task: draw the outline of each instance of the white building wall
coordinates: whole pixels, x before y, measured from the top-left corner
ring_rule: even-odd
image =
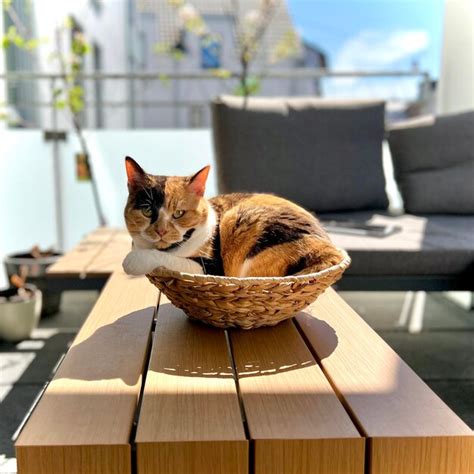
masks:
[[[438,112],[442,114],[452,113],[474,109],[474,0],[446,0],[445,9],[442,57],[442,65],[439,86]]]
[[[137,95],[145,102],[160,100],[166,101],[172,104],[182,102],[200,102],[202,105],[195,108],[170,106],[165,108],[146,108],[140,114],[138,127],[178,128],[198,127],[209,127],[211,123],[210,102],[219,95],[233,93],[237,84],[237,79],[214,79],[194,79],[170,80],[166,82],[154,81],[141,82],[137,87]],[[182,59],[176,60],[164,55],[151,54],[147,60],[146,71],[153,72],[197,73],[202,72],[200,41],[198,37],[187,32],[185,37],[186,53]],[[240,67],[235,44],[233,20],[228,15],[205,15],[204,19],[210,30],[221,37],[221,68],[233,71],[239,71]],[[318,87],[314,79],[300,79],[262,78],[259,94],[264,96],[316,95]],[[251,65],[251,72],[269,71],[273,68],[290,69],[301,65],[296,58],[291,58],[274,65],[264,66],[262,62],[257,60]],[[156,20],[150,13],[141,15],[140,27],[146,32],[148,44],[156,44]],[[262,49],[270,49],[272,45],[261,45]]]
[[[67,16],[72,15],[82,29],[87,40],[91,45],[95,44],[100,48],[102,61],[102,72],[128,73],[131,54],[129,50],[133,42],[129,36],[132,32],[128,26],[128,9],[130,0],[99,2],[99,8],[94,8],[88,0],[69,2],[62,0],[44,0],[31,2],[35,8],[37,37],[46,38],[47,42],[39,47],[39,72],[59,72],[59,66],[57,61],[51,59],[51,54],[56,49],[55,38],[55,33],[64,23]],[[129,96],[129,83],[125,80],[120,81],[108,81],[103,84],[103,101],[126,101]],[[130,111],[128,107],[104,110],[104,128],[127,128],[130,124]],[[51,82],[42,80],[39,87],[41,100],[46,101],[51,100]],[[40,122],[43,128],[51,128],[52,114],[48,108],[43,108]],[[95,101],[95,90],[93,81],[86,81],[85,86],[87,101]],[[91,107],[87,112],[85,123],[86,127],[96,127],[96,113]],[[66,112],[58,111],[59,126],[63,128],[69,128],[69,122]],[[93,72],[93,53],[86,55],[85,72]],[[69,45],[69,33],[65,32],[62,36],[63,49],[67,52]]]
[[[135,8],[136,0],[103,1],[97,2],[98,9],[91,0],[66,1],[60,0],[34,0],[30,3],[34,9],[35,25],[35,36],[48,40],[38,48],[38,72],[52,73],[59,72],[58,62],[50,58],[56,48],[55,31],[63,25],[66,18],[71,14],[82,29],[89,43],[98,46],[101,52],[102,63],[101,68],[103,73],[151,72],[157,75],[178,72],[198,73],[202,71],[199,37],[187,33],[186,44],[188,49],[183,59],[178,61],[155,53],[154,49],[159,37],[157,13],[138,12]],[[102,102],[123,102],[121,107],[103,107],[102,127],[110,129],[137,128],[172,128],[207,127],[211,124],[209,102],[220,94],[233,93],[237,84],[237,79],[215,79],[200,80],[190,79],[162,81],[158,80],[137,80],[132,84],[130,80],[108,80],[101,83]],[[222,68],[238,71],[240,67],[236,52],[233,20],[229,15],[205,15],[205,20],[212,32],[220,35],[222,39]],[[296,80],[264,78],[261,85],[260,95],[313,95],[317,93],[316,81],[309,79]],[[70,129],[69,114],[65,111],[53,112],[50,107],[42,107],[38,115],[38,125],[46,130],[52,128],[54,115],[59,129]],[[45,103],[51,102],[52,84],[46,79],[38,83],[38,100]],[[97,117],[95,107],[87,107],[84,113],[85,128],[97,128]],[[87,80],[84,84],[87,102],[96,102],[96,85],[93,80]],[[267,67],[288,68],[302,66],[297,59],[289,59]],[[86,57],[85,73],[94,72],[93,52]],[[169,103],[169,107],[139,106],[153,101],[165,101]],[[189,101],[202,104],[193,108],[184,106],[178,107],[173,104]],[[68,52],[69,32],[64,32],[62,39],[64,51]],[[264,65],[257,60],[252,66],[254,71],[262,71]],[[262,49],[270,49],[273,45],[263,44]],[[133,99],[137,105],[133,110],[130,103]]]

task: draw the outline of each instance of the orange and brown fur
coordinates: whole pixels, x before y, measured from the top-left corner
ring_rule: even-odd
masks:
[[[319,271],[341,261],[341,254],[333,245],[315,217],[292,202],[276,196],[264,194],[236,194],[222,195],[208,200],[203,197],[209,166],[190,177],[165,177],[146,174],[132,158],[127,158],[126,163],[128,179],[129,196],[125,209],[125,221],[134,243],[134,248],[124,261],[124,270],[131,275],[148,273],[158,266],[189,273],[205,273],[243,277],[268,276],[285,276],[301,272],[310,267]]]

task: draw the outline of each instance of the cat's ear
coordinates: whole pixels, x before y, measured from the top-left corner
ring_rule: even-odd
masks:
[[[131,158],[128,155],[125,159],[126,170],[128,182],[129,189],[132,189],[144,183],[146,175],[145,171],[140,167],[136,161]]]
[[[201,197],[204,195],[206,183],[209,174],[210,166],[208,165],[199,171],[190,178],[188,186],[188,190],[193,193]]]

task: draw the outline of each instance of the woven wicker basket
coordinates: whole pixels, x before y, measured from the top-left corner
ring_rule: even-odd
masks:
[[[316,300],[322,292],[341,278],[342,274],[350,264],[350,259],[345,251],[341,251],[343,257],[340,263],[322,271],[311,273],[311,267],[305,273],[277,278],[270,277],[244,278],[189,274],[171,271],[161,268],[156,269],[153,273],[147,275],[148,279],[166,295],[173,304],[184,311],[189,317],[220,328],[238,327],[246,329],[275,325],[281,321],[289,318]]]

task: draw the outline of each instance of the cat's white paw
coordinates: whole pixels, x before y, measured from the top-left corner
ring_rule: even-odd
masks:
[[[123,270],[129,275],[136,275],[134,276],[143,275],[151,272],[159,265],[156,261],[156,256],[152,253],[157,251],[143,250],[132,250],[125,258],[122,264]]]

